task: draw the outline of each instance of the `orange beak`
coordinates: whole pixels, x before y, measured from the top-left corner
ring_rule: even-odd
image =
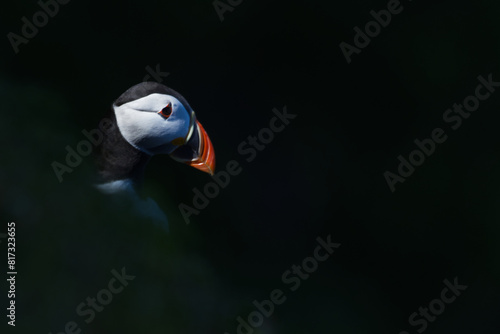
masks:
[[[213,175],[215,170],[215,155],[214,151],[213,146],[208,135],[201,124],[197,120],[196,123],[199,131],[200,139],[199,147],[198,152],[198,156],[191,161],[184,162],[187,164],[197,169],[210,174]]]

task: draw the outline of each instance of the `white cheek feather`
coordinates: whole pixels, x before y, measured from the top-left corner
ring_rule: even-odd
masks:
[[[175,97],[168,95],[155,93],[144,97],[127,103],[122,106],[127,106],[132,109],[141,111],[159,111],[163,109],[167,104],[173,100],[179,102]]]
[[[182,104],[173,96],[158,94],[152,94],[143,98],[118,106],[114,106],[118,127],[121,133],[128,143],[137,149],[151,155],[153,154],[147,149],[171,145],[170,142],[179,137],[186,137],[189,130],[189,114]],[[173,111],[171,116],[167,119],[158,114],[168,103],[172,103]]]

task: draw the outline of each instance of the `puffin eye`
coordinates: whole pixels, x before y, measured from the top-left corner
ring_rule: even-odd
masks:
[[[159,114],[166,118],[168,118],[172,113],[172,107],[171,103],[167,103],[169,104],[159,112],[157,113]]]

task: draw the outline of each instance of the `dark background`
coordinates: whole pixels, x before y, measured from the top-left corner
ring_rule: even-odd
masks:
[[[500,185],[498,147],[500,92],[495,93],[455,132],[441,120],[444,111],[474,92],[479,74],[500,81],[500,4],[490,1],[402,1],[404,10],[348,65],[338,45],[342,41],[353,44],[354,28],[372,20],[369,11],[385,9],[388,1],[312,2],[255,0],[244,1],[220,21],[210,1],[73,1],[60,7],[60,11],[16,56],[5,36],[0,51],[0,91],[2,148],[0,156],[0,206],[3,234],[9,221],[17,222],[17,328],[6,326],[5,332],[34,333],[60,333],[68,321],[75,320],[84,333],[236,333],[236,316],[246,317],[254,308],[251,301],[267,299],[274,288],[282,289],[288,298],[255,333],[417,333],[408,323],[408,316],[440,295],[444,280],[456,278],[469,288],[428,327],[426,333],[491,333],[498,330],[499,290]],[[244,170],[187,226],[176,206],[193,201],[193,187],[202,188],[211,177],[163,156],[154,157],[147,168],[142,194],[154,198],[169,217],[170,233],[133,215],[126,208],[94,190],[95,166],[90,156],[59,184],[50,163],[64,161],[67,145],[74,147],[84,138],[81,131],[95,128],[119,94],[145,78],[147,65],[170,73],[163,83],[185,95],[214,143],[219,170],[230,160],[239,160]],[[450,137],[392,194],[382,175],[387,170],[396,172],[398,155],[407,156],[415,147],[412,140],[427,138],[435,127],[442,127]],[[236,150],[240,143],[269,124],[273,108],[284,108],[298,117],[250,164]],[[312,254],[318,236],[329,236],[342,246],[292,293],[281,280],[282,273]],[[136,277],[88,326],[75,312],[76,306],[106,287],[112,276],[110,270],[123,268]],[[40,9],[35,0],[4,3],[0,21],[1,32],[20,34],[22,16],[30,17]],[[2,278],[2,308],[7,307],[7,286]],[[0,247],[6,253],[5,239]]]

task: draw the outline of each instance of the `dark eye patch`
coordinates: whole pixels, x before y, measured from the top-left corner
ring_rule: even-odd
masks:
[[[167,119],[172,113],[172,105],[171,103],[167,103],[169,104],[158,113]]]

